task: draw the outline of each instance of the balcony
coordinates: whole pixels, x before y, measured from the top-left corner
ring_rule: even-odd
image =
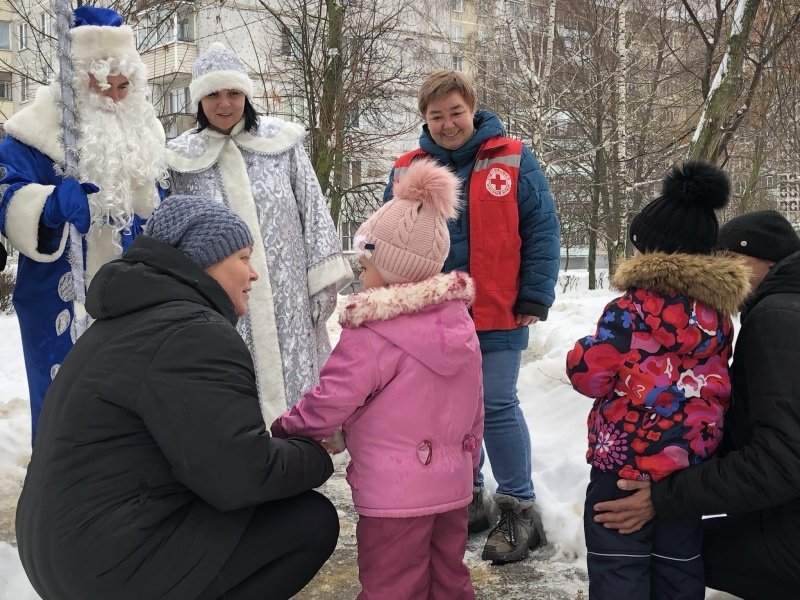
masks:
[[[191,79],[192,68],[197,56],[197,45],[193,42],[176,41],[164,44],[142,53],[142,59],[147,68],[150,82],[155,84],[173,87],[184,84],[188,86]]]

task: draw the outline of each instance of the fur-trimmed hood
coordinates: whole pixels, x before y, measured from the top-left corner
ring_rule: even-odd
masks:
[[[358,293],[351,295],[340,317],[340,323],[343,328],[355,328],[371,322],[387,321],[403,315],[417,313],[452,300],[461,300],[471,306],[475,293],[474,282],[468,274],[460,271],[455,271],[450,273],[440,274],[417,283],[401,284],[364,290]]]
[[[455,271],[445,274],[440,274],[417,283],[401,284],[365,290],[351,296],[340,316],[340,322],[345,329],[363,328],[411,356],[428,369],[441,376],[451,376],[464,367],[464,350],[478,345],[474,324],[466,307],[474,300],[474,284],[470,276],[463,272]]]
[[[635,256],[621,263],[612,279],[612,285],[621,292],[631,288],[641,288],[667,295],[680,294],[698,301],[727,315],[735,314],[739,311],[750,290],[749,279],[749,270],[745,263],[734,257],[693,254],[670,254],[655,252]]]

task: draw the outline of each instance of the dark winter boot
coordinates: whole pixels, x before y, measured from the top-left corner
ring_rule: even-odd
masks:
[[[502,563],[521,561],[527,556],[529,549],[533,549],[546,542],[540,516],[535,502],[530,500],[522,500],[503,494],[494,494],[494,501],[499,513],[499,520],[497,524],[490,532],[482,553],[482,559]]]
[[[479,486],[473,486],[472,500],[468,507],[468,531],[470,534],[480,532],[489,528],[489,523],[488,512],[486,504],[486,500],[483,487]]]

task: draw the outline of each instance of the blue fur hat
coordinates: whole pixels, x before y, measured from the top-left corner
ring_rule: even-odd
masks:
[[[108,8],[84,5],[79,7],[74,10],[74,16],[75,20],[74,27],[87,26],[85,25],[96,26],[100,26],[119,27],[123,25],[123,20],[121,15],[117,12]]]

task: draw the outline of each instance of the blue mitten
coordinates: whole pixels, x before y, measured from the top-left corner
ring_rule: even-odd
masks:
[[[96,185],[89,183],[80,183],[74,179],[65,179],[53,192],[46,201],[42,214],[42,223],[48,228],[57,228],[68,222],[74,225],[81,234],[86,234],[90,226],[90,212],[88,200],[88,194],[95,193],[100,190]]]

